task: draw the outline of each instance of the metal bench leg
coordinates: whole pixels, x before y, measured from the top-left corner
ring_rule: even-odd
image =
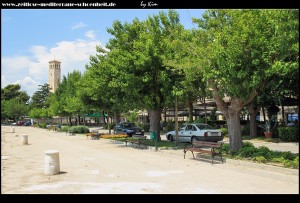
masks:
[[[193,151],[191,151],[193,155],[193,158],[195,158]]]

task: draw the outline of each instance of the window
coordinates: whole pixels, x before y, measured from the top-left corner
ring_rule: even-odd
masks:
[[[287,114],[287,118],[288,124],[290,122],[294,122],[296,120],[300,120],[298,118],[298,114],[293,114],[289,113]]]

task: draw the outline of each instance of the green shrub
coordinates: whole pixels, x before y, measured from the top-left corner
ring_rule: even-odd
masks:
[[[299,141],[299,136],[298,131],[299,133],[299,129],[298,127],[294,127],[290,126],[291,127],[280,127],[278,128],[279,138],[283,141],[291,142],[295,141]]]
[[[228,136],[228,129],[226,128],[221,128],[218,130],[221,130],[223,135],[224,136]]]
[[[281,157],[282,157],[287,160],[291,160],[295,159],[296,155],[295,155],[289,151],[284,151],[286,152],[281,152]]]
[[[44,123],[40,123],[38,124],[39,128],[46,128],[46,125],[48,124]]]
[[[253,157],[264,157],[266,159],[270,160],[272,157],[272,152],[269,148],[264,146],[261,146],[257,148],[257,153],[256,151],[253,155]]]
[[[242,143],[243,147],[255,147],[253,143],[249,142],[244,142]]]
[[[266,163],[267,160],[266,159],[264,156],[258,156],[256,157],[255,157],[251,160],[261,163]]]
[[[69,128],[69,132],[74,133],[88,133],[89,132],[89,128],[85,126],[73,126]]]
[[[61,131],[62,132],[68,132],[68,131],[70,127],[68,126],[62,126]]]
[[[242,147],[237,153],[236,155],[238,156],[247,158],[248,157],[254,157],[254,154],[257,153],[258,149],[257,151],[257,148],[253,147]]]
[[[222,148],[221,149],[223,153],[229,153],[229,144],[225,143],[223,145],[222,143]]]
[[[293,160],[284,160],[283,164],[285,167],[299,169],[299,157],[298,156]]]

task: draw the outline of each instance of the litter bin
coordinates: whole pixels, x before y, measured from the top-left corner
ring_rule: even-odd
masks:
[[[151,141],[155,141],[156,135],[157,134],[153,131],[151,132],[150,133],[150,139]]]

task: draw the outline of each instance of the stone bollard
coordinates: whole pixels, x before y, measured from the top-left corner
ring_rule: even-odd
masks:
[[[11,129],[11,133],[15,133],[15,128],[13,126]]]
[[[59,152],[55,150],[48,150],[46,151],[45,152],[45,163],[44,174],[47,175],[55,175],[60,173],[59,153]]]
[[[26,134],[22,134],[21,137],[21,141],[23,145],[27,145],[28,143],[28,135]]]

